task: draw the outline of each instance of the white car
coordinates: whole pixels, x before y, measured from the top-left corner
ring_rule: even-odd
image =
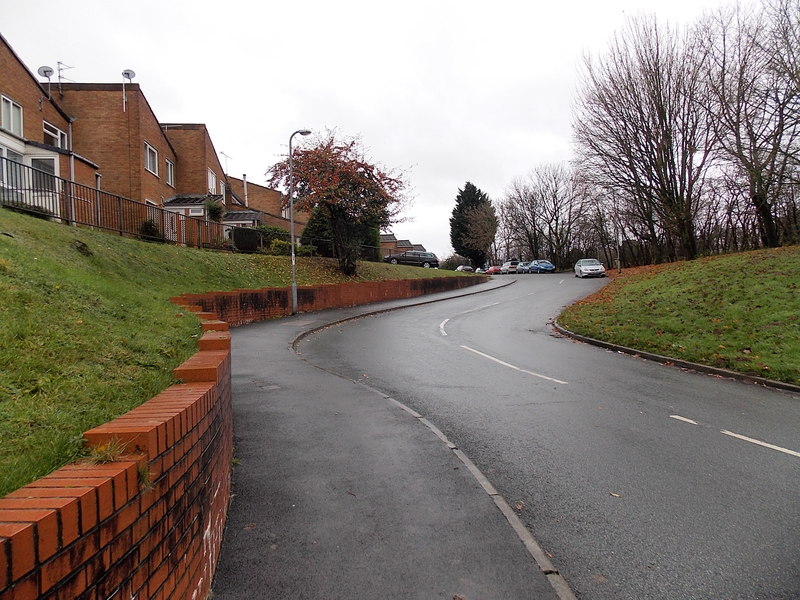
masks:
[[[598,259],[590,258],[582,259],[577,261],[574,268],[575,276],[580,278],[587,277],[605,277],[606,275],[605,269],[601,262]]]
[[[517,274],[517,267],[520,261],[512,260],[510,261],[506,261],[501,267],[501,274]]]
[[[473,272],[473,270],[472,266],[468,265],[460,265],[454,270],[461,272]]]

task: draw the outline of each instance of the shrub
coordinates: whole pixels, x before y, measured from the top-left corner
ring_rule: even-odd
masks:
[[[241,252],[256,252],[261,244],[261,236],[259,232],[251,228],[236,227],[236,228],[231,229],[231,236],[235,249]]]
[[[139,238],[145,241],[164,242],[165,239],[158,226],[152,219],[147,219],[140,224],[139,231]]]
[[[283,240],[277,239],[273,239],[269,246],[269,254],[275,255],[279,255],[284,256],[291,255],[291,243]]]
[[[204,202],[204,206],[208,220],[215,222],[221,222],[223,216],[224,210],[224,206],[213,200],[209,199]]]

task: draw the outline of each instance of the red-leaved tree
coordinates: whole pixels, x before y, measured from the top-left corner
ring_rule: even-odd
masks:
[[[404,194],[407,187],[403,174],[398,174],[372,163],[365,157],[363,148],[357,139],[337,141],[335,132],[328,132],[312,146],[293,148],[293,174],[297,208],[309,212],[317,207],[323,211],[330,223],[334,256],[338,259],[340,270],[347,275],[354,274],[362,245],[376,229],[384,229],[395,221],[406,199]],[[289,161],[288,157],[270,168],[267,174],[271,186],[289,188]]]

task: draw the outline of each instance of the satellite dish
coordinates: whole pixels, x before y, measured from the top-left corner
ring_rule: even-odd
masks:
[[[47,66],[43,66],[39,67],[37,72],[41,77],[45,77],[49,80],[51,76],[54,72],[54,68]]]
[[[130,81],[131,80],[136,76],[136,74],[133,70],[129,69],[125,69],[122,73],[122,76]]]

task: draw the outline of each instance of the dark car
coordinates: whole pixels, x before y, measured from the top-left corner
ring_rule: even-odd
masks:
[[[434,253],[421,251],[407,251],[402,253],[388,255],[384,257],[384,261],[393,264],[400,264],[417,266],[421,266],[427,268],[439,268],[439,261]]]
[[[547,260],[535,260],[530,263],[528,272],[533,273],[553,273],[555,270],[555,266]]]

